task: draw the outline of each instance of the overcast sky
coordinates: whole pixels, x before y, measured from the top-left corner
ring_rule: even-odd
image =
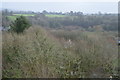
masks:
[[[120,0],[2,0],[2,2],[118,2]]]
[[[98,13],[99,11],[103,13],[117,13],[118,11],[118,3],[116,2],[3,2],[2,4],[2,8],[4,9],[8,8],[7,9],[15,10],[30,11],[40,12],[44,10],[50,11],[53,12],[53,11],[58,12],[63,12],[76,11],[80,11],[84,13]]]

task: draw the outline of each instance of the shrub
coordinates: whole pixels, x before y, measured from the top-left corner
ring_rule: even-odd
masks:
[[[72,32],[72,34],[69,32],[59,32],[54,33],[57,38],[57,39],[50,34],[49,33],[49,32],[41,28],[31,27],[29,29],[24,32],[24,34],[19,34],[13,33],[3,32],[3,43],[2,47],[3,55],[3,78],[30,78],[61,78],[73,78],[100,77],[109,77],[109,75],[116,73],[117,75],[117,70],[116,72],[115,68],[118,67],[117,62],[117,46],[115,42],[111,42],[110,33],[109,34],[105,33],[87,32],[75,32],[77,31]],[[58,42],[58,37],[59,39],[62,37],[66,38],[68,35],[69,37],[75,45],[71,47],[66,49]],[[78,35],[76,36],[74,38],[74,35]],[[63,33],[65,34],[60,34]]]
[[[30,27],[30,24],[26,18],[22,16],[18,17],[10,26],[11,26],[11,30],[18,33],[21,33],[26,29]]]

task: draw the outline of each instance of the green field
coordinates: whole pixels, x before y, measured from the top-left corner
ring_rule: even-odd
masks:
[[[14,21],[17,17],[22,16],[27,16],[25,17],[31,16],[35,16],[35,14],[14,14],[11,16],[7,16],[10,20]],[[50,18],[59,17],[67,17],[67,15],[63,15],[55,14],[46,14],[45,16]]]
[[[30,16],[36,16],[33,14],[13,14],[13,16],[7,16],[10,20],[14,21],[17,17],[22,16],[27,16],[25,17]]]
[[[14,21],[17,17],[18,16],[7,16],[10,20]]]
[[[66,17],[66,15],[62,15],[52,14],[47,14],[44,16],[48,17],[52,17],[50,18],[55,17]]]
[[[14,14],[12,15],[19,16],[34,16],[34,14]]]

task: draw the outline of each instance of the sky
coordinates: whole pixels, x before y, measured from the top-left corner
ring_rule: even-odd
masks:
[[[9,2],[2,2],[2,8],[5,9],[15,10],[22,11],[27,11],[42,12],[44,10],[48,11],[48,12],[52,11],[50,12],[68,12],[72,11],[76,12],[79,11],[85,13],[89,13],[87,14],[92,13],[99,13],[97,12],[106,13],[118,13],[118,2],[74,2],[76,1],[72,2],[11,2],[7,1]]]
[[[0,0],[3,2],[118,2],[120,0]]]

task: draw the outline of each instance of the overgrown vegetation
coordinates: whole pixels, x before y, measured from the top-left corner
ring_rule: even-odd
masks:
[[[11,12],[7,10],[3,10],[2,13],[3,11],[3,20],[7,18],[5,17],[9,18],[5,21],[7,22],[2,22],[4,23],[11,24],[8,22],[13,21],[18,17],[22,15],[23,16],[27,17],[31,23],[31,24],[36,25],[37,25],[47,28],[53,28],[58,29],[62,28],[63,30],[67,25],[67,28],[71,28],[70,25],[71,26],[78,26],[77,27],[77,29],[82,28],[86,29],[84,30],[89,30],[90,27],[93,32],[92,28],[93,29],[97,28],[97,26],[100,26],[100,28],[106,31],[117,31],[118,29],[118,15],[116,14],[87,14],[89,15],[84,14],[81,12],[74,12],[72,11],[65,13],[50,12],[44,11],[40,13],[31,12],[27,11],[29,12],[21,12],[23,11],[19,12],[20,11],[16,12],[12,12],[11,10]],[[4,24],[3,25],[3,27],[5,27],[8,25]],[[74,28],[72,27],[72,28],[72,29]]]
[[[67,17],[65,15],[61,15],[49,14],[44,15],[51,18],[58,17]]]
[[[22,16],[18,17],[10,26],[10,30],[18,33],[21,33],[26,29],[30,27],[30,24],[26,18]]]
[[[45,77],[56,77],[73,78],[80,77],[78,78],[91,77],[108,77],[113,74],[117,74],[117,72],[115,69],[117,66],[117,46],[114,41],[115,40],[112,41],[111,37],[106,33],[83,32],[75,31],[71,32],[61,31],[63,32],[56,31],[53,33],[57,36],[53,37],[50,33],[45,30],[41,28],[35,27],[31,27],[22,34],[10,33],[4,32],[3,35],[3,77],[8,77],[17,78],[24,77],[28,78],[33,77],[37,78],[36,77],[40,78]],[[64,46],[65,42],[69,39],[73,40],[72,41],[72,47],[65,48]],[[60,35],[62,36],[60,38],[59,34]]]
[[[2,46],[3,60],[3,75],[2,73],[3,78],[107,78],[114,75],[118,75],[118,50],[117,39],[118,35],[117,30],[117,21],[116,17],[118,17],[114,14],[105,14],[101,15],[96,14],[92,15],[83,15],[83,14],[79,12],[75,13],[71,12],[67,14],[64,14],[64,16],[59,16],[63,13],[48,13],[44,10],[43,13],[35,13],[35,16],[26,16],[26,18],[22,16],[21,17],[16,19],[14,22],[10,20],[7,16],[13,16],[13,13],[3,11],[3,23],[2,27],[7,27],[13,22],[13,25],[12,25],[10,29],[14,31],[6,31],[3,30]],[[28,22],[27,19],[30,21],[33,26],[30,27]],[[48,17],[44,16],[48,14]],[[25,14],[23,13],[18,13],[21,14]],[[18,33],[22,33],[23,34],[18,34]]]

